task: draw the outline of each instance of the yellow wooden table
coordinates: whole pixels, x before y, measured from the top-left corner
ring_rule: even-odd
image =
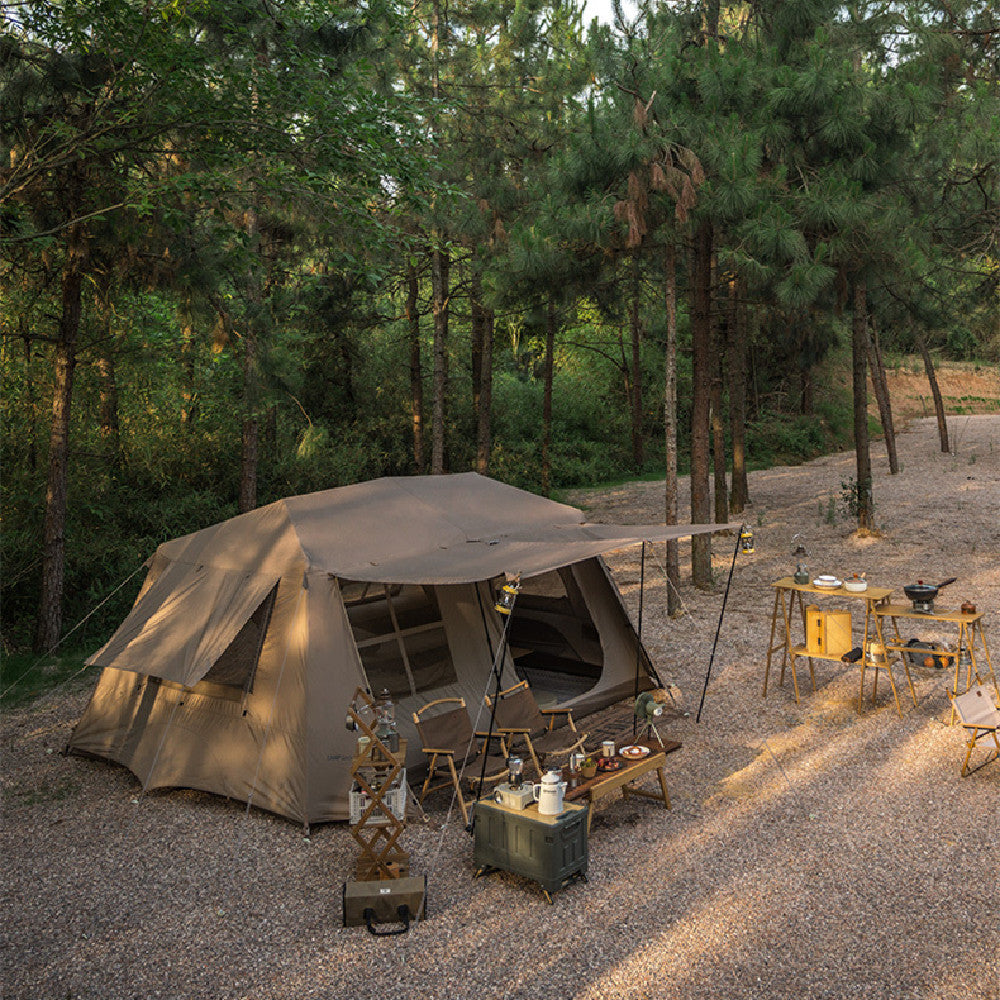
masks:
[[[864,651],[861,661],[861,687],[859,696],[858,711],[862,710],[865,665],[877,669],[884,666],[889,674],[898,712],[902,715],[887,656],[885,664],[878,664],[868,656],[869,633],[874,608],[892,594],[892,588],[870,586],[863,592],[848,591],[843,587],[817,587],[812,584],[797,584],[792,576],[786,576],[772,583],[775,593],[771,627],[762,697],[766,697],[773,656],[780,651],[782,656],[779,684],[783,684],[786,666],[790,664],[796,701],[800,702],[795,660],[798,656],[808,657],[813,690],[816,690],[813,659],[841,662],[842,658],[809,652],[805,644],[794,643],[792,636],[792,619],[797,606],[804,635],[806,614],[803,594],[864,601],[865,611],[861,647]]]
[[[885,603],[874,608],[876,635],[885,649],[887,662],[891,653],[898,653],[903,661],[909,680],[909,668],[906,654],[914,649],[904,644],[899,627],[899,619],[913,620],[931,624],[958,625],[958,643],[956,651],[938,650],[928,651],[932,656],[953,659],[955,668],[953,692],[957,695],[971,688],[973,675],[980,684],[983,680],[976,657],[977,638],[986,664],[986,676],[992,680],[995,693],[1000,701],[1000,691],[982,626],[984,612],[964,613],[958,610],[944,610],[928,612],[916,612],[911,604],[899,605]],[[968,650],[969,656],[964,689],[959,690],[961,661],[959,652],[964,648]],[[890,641],[886,642],[884,621],[887,617],[891,620],[893,632]],[[955,714],[953,707],[951,717],[953,723]]]

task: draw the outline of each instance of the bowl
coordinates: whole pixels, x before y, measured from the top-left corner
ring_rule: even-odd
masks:
[[[846,580],[843,585],[845,590],[852,592],[862,592],[866,591],[868,586],[867,581],[863,580]]]

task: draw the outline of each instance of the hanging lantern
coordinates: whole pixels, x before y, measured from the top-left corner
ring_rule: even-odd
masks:
[[[508,580],[498,592],[494,610],[503,615],[508,616],[512,613],[520,587],[520,581],[518,576],[512,580]]]
[[[744,524],[741,529],[740,538],[740,550],[745,554],[753,554],[755,550],[754,547],[753,534],[751,529],[748,525]]]

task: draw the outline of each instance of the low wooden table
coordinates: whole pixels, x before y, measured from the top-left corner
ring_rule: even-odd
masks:
[[[620,788],[624,798],[632,796],[648,798],[662,802],[667,810],[671,806],[663,769],[667,754],[680,748],[681,744],[675,741],[665,741],[663,746],[654,740],[637,740],[633,745],[645,745],[652,751],[648,756],[639,760],[634,760],[618,757],[624,765],[620,770],[599,772],[594,778],[583,780],[574,788],[568,788],[564,799],[569,802],[580,799],[588,801],[591,807],[588,811],[587,824],[588,832],[596,805]],[[661,793],[630,787],[636,780],[653,771],[657,774]],[[563,771],[563,780],[568,780],[568,768]]]

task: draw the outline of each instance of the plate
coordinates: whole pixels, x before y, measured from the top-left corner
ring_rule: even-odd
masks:
[[[820,588],[836,588],[842,586],[842,581],[836,577],[828,576],[821,576],[813,579],[813,585]]]
[[[597,765],[598,771],[615,771],[621,769],[623,766],[623,762],[615,758],[599,758]]]
[[[629,759],[640,759],[649,755],[651,751],[648,747],[637,745],[622,747],[619,752],[620,756]]]

